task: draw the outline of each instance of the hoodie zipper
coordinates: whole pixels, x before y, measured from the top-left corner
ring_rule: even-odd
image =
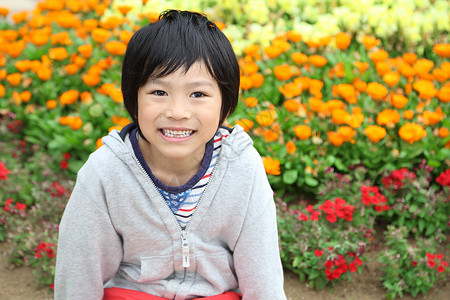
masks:
[[[161,195],[160,195],[170,212],[175,222],[176,222],[177,228],[180,234],[182,249],[182,264],[185,272],[184,277],[186,274],[186,268],[190,267],[190,248],[187,231],[189,226],[202,199],[209,186],[209,181],[198,201],[195,210],[194,210],[190,219],[184,228],[181,228],[179,223],[174,214],[165,200]],[[139,161],[139,160],[135,159],[138,164],[140,168],[147,176],[155,189],[158,190],[155,184],[151,179]],[[211,178],[214,173],[221,157],[219,156],[213,169],[211,173]]]

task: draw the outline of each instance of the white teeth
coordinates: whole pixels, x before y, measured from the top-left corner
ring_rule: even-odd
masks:
[[[194,131],[177,131],[165,129],[163,129],[161,130],[164,135],[168,137],[175,137],[179,138],[186,137],[190,136],[193,132]]]

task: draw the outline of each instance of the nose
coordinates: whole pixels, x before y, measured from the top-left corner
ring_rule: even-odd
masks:
[[[169,118],[177,120],[188,119],[192,116],[192,112],[190,106],[189,100],[183,97],[179,96],[177,97],[171,97],[167,104],[165,115],[168,119]]]

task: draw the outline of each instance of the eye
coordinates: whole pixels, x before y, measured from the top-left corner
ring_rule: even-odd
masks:
[[[167,93],[161,90],[155,90],[154,92],[153,90],[150,94],[157,96],[166,96],[167,94]]]
[[[195,92],[191,94],[191,97],[198,98],[205,97],[206,95],[205,93],[201,92]]]

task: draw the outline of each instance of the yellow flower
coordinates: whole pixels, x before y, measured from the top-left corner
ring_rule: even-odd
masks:
[[[367,136],[372,143],[377,143],[386,136],[386,129],[382,127],[375,125],[369,125],[365,130],[365,132]]]

